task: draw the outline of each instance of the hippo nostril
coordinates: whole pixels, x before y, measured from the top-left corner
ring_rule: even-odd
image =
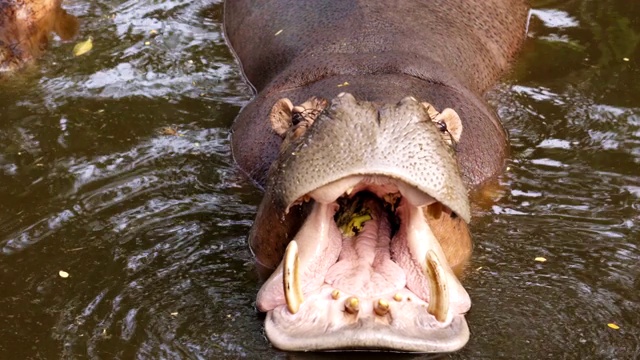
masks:
[[[339,94],[335,100],[340,100],[337,102],[343,104],[346,103],[356,103],[356,100],[354,96],[350,93],[346,92],[343,92]]]
[[[413,104],[419,103],[415,97],[411,96],[408,96],[399,101],[398,105]]]

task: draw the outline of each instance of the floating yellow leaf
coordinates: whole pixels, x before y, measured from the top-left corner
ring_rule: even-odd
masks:
[[[148,32],[152,35],[156,35],[158,33],[157,30],[153,29]]]
[[[150,43],[151,42],[147,41],[144,43],[146,46],[150,45]]]
[[[171,312],[170,315],[173,316],[177,316],[178,314],[178,312]]]
[[[607,326],[612,329],[617,330],[621,329],[620,328],[617,324],[613,323],[608,323]]]
[[[624,56],[623,61],[628,62],[630,59],[626,57],[625,58]]]
[[[546,258],[542,257],[536,257],[534,260],[538,262],[546,262],[547,260]]]
[[[78,43],[74,46],[73,51],[74,56],[79,56],[84,54],[88,52],[92,49],[93,45],[93,41],[91,36],[85,41],[83,41]]]
[[[275,36],[277,36],[283,32],[283,29],[281,29],[275,33]]]
[[[341,87],[348,86],[349,84],[349,83],[345,81],[344,83],[337,85],[337,87]]]
[[[69,277],[69,273],[65,271],[61,270],[59,272],[59,276],[63,278],[67,278]]]

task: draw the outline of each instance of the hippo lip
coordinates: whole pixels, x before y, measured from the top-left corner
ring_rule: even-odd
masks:
[[[448,352],[458,350],[468,341],[469,331],[463,315],[470,309],[469,296],[451,270],[441,247],[424,218],[423,210],[435,204],[441,206],[450,213],[446,205],[403,181],[385,175],[351,175],[311,191],[296,202],[313,201],[313,209],[293,239],[299,250],[292,256],[288,248],[285,258],[260,290],[257,300],[258,309],[267,312],[265,328],[269,340],[277,347],[284,350],[301,350],[382,349],[412,352]],[[333,218],[339,209],[338,199],[351,198],[364,193],[370,193],[381,201],[367,200],[375,221],[365,223],[361,235],[345,237]],[[384,215],[383,202],[394,203],[393,214],[399,223],[394,231]]]

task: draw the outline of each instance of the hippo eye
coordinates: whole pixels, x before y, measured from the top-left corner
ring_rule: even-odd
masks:
[[[292,115],[292,123],[293,125],[297,125],[304,119],[303,114],[302,112],[294,112]]]
[[[440,121],[435,122],[435,124],[440,132],[448,134],[452,146],[455,152],[456,150],[457,152],[457,144],[453,137],[453,135],[448,131],[446,123],[444,121],[440,120]]]

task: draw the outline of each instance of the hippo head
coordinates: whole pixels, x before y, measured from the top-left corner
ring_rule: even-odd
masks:
[[[276,347],[286,350],[380,349],[415,352],[447,352],[462,348],[470,336],[464,315],[470,308],[469,296],[456,277],[471,253],[471,241],[467,227],[470,217],[468,194],[458,169],[455,146],[462,132],[462,125],[455,111],[446,109],[440,113],[428,104],[407,96],[395,105],[358,101],[350,94],[342,93],[329,102],[314,98],[296,107],[287,99],[279,100],[270,113],[273,129],[284,139],[278,158],[271,166],[265,196],[248,239],[258,263],[263,267],[275,270],[259,291],[257,305],[260,311],[267,312],[265,328],[267,336]]]
[[[51,31],[55,32],[64,40],[69,40],[74,37],[78,30],[79,23],[76,17],[67,13],[61,6],[62,0],[25,0],[21,1],[0,1],[0,73],[3,73],[16,70],[38,57],[47,45]]]

